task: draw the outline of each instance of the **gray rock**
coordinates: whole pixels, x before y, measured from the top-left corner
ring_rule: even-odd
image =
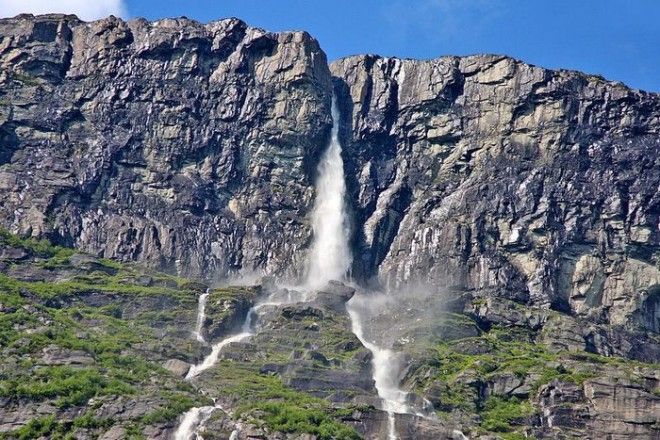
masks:
[[[186,362],[176,359],[168,359],[163,365],[163,367],[175,375],[183,377],[185,376],[190,368],[190,364]]]
[[[125,438],[126,434],[126,433],[125,429],[121,426],[113,426],[100,437],[100,440],[120,440]]]
[[[0,137],[4,146],[1,157],[0,190],[6,198],[0,213],[0,223],[16,232],[36,236],[48,235],[58,241],[106,257],[139,261],[183,274],[230,274],[258,272],[293,277],[300,272],[311,230],[303,219],[312,202],[313,162],[326,143],[330,122],[330,75],[324,54],[311,36],[304,32],[272,33],[250,27],[234,18],[203,25],[189,19],[135,20],[128,22],[112,17],[88,24],[64,15],[24,16],[0,20],[0,97]]]
[[[95,363],[94,358],[86,352],[79,350],[69,350],[51,345],[46,347],[42,351],[41,362],[46,365],[76,365],[80,366],[91,365]]]
[[[657,289],[660,273],[658,268],[657,189],[660,178],[660,119],[660,99],[657,94],[647,93],[575,72],[546,70],[503,56],[479,55],[421,61],[358,55],[333,62],[330,67],[336,78],[345,120],[342,134],[345,141],[347,175],[358,230],[355,274],[374,275],[392,287],[421,284],[442,291],[449,288],[488,290],[496,295],[582,315],[606,323],[656,331],[658,303]]]

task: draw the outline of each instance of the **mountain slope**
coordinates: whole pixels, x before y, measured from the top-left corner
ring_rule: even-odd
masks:
[[[317,41],[305,32],[270,33],[231,18],[204,25],[188,19],[122,21],[113,17],[90,23],[65,15],[23,16],[0,20],[0,225],[5,229],[0,238],[0,308],[2,364],[0,374],[0,429],[2,437],[169,438],[186,409],[214,404],[222,406],[205,423],[205,438],[279,438],[384,438],[391,419],[402,438],[573,438],[652,439],[658,436],[660,336],[660,96],[577,72],[548,70],[502,56],[447,57],[423,61],[355,55],[329,64]],[[352,276],[358,288],[329,284],[308,301],[266,303],[249,338],[227,346],[216,366],[187,381],[183,375],[238,329],[256,298],[297,293],[277,286],[294,285],[305,275],[318,161],[330,137],[332,96],[341,110],[339,129],[351,220]],[[344,303],[355,294],[369,298],[366,339],[401,354],[400,384],[416,411],[389,417],[380,408],[373,378],[372,353],[354,336]],[[209,283],[229,278],[263,285],[209,291],[208,317],[200,322],[209,344],[194,338],[199,299]],[[176,277],[202,278],[204,285]],[[382,299],[371,290],[389,291]],[[37,240],[45,237],[62,248]]]

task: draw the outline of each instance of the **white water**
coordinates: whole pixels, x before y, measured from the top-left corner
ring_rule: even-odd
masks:
[[[332,114],[333,124],[331,132],[331,140],[318,165],[318,175],[316,183],[316,197],[312,215],[312,224],[314,237],[309,256],[306,286],[309,290],[322,287],[332,280],[342,280],[346,277],[352,261],[348,238],[350,234],[345,206],[346,186],[344,176],[344,168],[341,153],[342,149],[339,139],[339,125],[340,115],[334,94],[332,101]]]
[[[257,316],[260,309],[267,306],[276,306],[288,303],[286,300],[278,301],[273,300],[273,295],[266,302],[260,303],[252,307],[248,312],[240,332],[221,340],[217,343],[212,345],[211,353],[204,358],[202,362],[191,367],[186,375],[186,379],[192,379],[204,371],[210,368],[217,363],[219,355],[224,347],[232,343],[244,341],[255,334],[252,324],[254,316]]]
[[[198,309],[196,327],[194,334],[197,340],[202,343],[207,344],[203,334],[204,328],[203,328],[206,317],[206,312],[205,314],[207,300],[209,293],[208,289],[205,293],[200,296],[198,304]]]
[[[349,243],[350,234],[345,206],[346,187],[339,135],[339,112],[334,94],[332,100],[332,113],[333,123],[330,142],[319,163],[316,187],[317,193],[312,216],[312,224],[314,237],[308,257],[308,267],[304,290],[308,292],[323,287],[331,280],[345,281],[352,261]],[[410,413],[410,409],[406,403],[407,394],[400,389],[398,379],[401,363],[399,355],[391,350],[381,348],[365,338],[360,315],[353,301],[349,301],[348,310],[351,320],[352,330],[361,342],[373,354],[372,366],[375,385],[384,410],[388,415],[388,440],[396,440],[395,413]],[[191,367],[186,377],[189,381],[215,364],[223,348],[234,342],[240,342],[254,335],[253,318],[261,307],[296,302],[290,295],[286,298],[278,299],[271,295],[267,302],[256,305],[248,313],[240,333],[228,337],[213,345],[211,353],[199,364]],[[198,438],[198,432],[216,407],[202,407],[189,410],[184,416],[175,436],[175,440],[192,440]],[[195,334],[198,340],[204,342],[203,329],[207,296],[202,295],[198,309],[197,324]],[[231,438],[236,438],[238,433],[233,431]]]
[[[220,354],[223,348],[232,343],[243,341],[255,334],[253,327],[254,317],[259,315],[259,311],[264,307],[269,306],[276,306],[294,302],[296,298],[288,291],[284,298],[278,298],[276,294],[271,294],[265,302],[259,303],[252,307],[248,312],[240,332],[223,339],[212,345],[211,353],[204,358],[201,363],[195,365],[190,368],[185,378],[186,380],[190,380],[194,378],[217,363]],[[217,405],[192,408],[182,416],[180,425],[174,435],[174,440],[200,440],[199,431],[210,417],[213,412],[221,406]],[[198,341],[204,329],[199,327],[200,321],[203,326],[205,311],[205,306],[208,296],[201,295],[199,299],[196,336],[198,336]],[[232,433],[234,439],[237,437],[238,433]]]
[[[202,440],[202,438],[199,434],[199,430],[210,417],[213,411],[221,407],[217,406],[206,406],[202,407],[197,407],[191,409],[182,416],[182,421],[174,435],[174,440],[189,440],[193,439],[198,440]]]
[[[352,324],[352,331],[360,341],[372,354],[372,365],[373,377],[378,395],[382,403],[382,409],[388,413],[388,440],[397,440],[395,421],[395,414],[410,414],[411,410],[407,404],[407,393],[399,388],[399,378],[402,362],[400,355],[392,350],[379,347],[372,341],[367,340],[362,327],[361,318],[354,298],[346,305]]]
[[[333,94],[332,105],[332,114],[333,124],[330,143],[320,162],[318,169],[318,178],[316,184],[317,195],[312,216],[314,239],[309,257],[307,284],[308,289],[323,287],[330,280],[345,280],[352,262],[349,242],[350,234],[345,203],[346,189],[343,161],[341,155],[342,148],[339,139],[339,126],[340,116],[335,96]],[[376,388],[384,409],[388,414],[388,440],[397,440],[394,413],[410,413],[410,408],[406,405],[407,394],[399,388],[400,356],[391,350],[381,348],[371,341],[366,340],[357,308],[349,303],[348,311],[351,319],[352,330],[361,342],[372,354],[372,369]]]

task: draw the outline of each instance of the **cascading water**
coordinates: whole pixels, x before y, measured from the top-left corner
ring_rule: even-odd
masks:
[[[198,304],[198,309],[196,327],[194,333],[193,333],[198,341],[205,344],[206,342],[205,338],[203,334],[204,330],[204,323],[206,316],[205,312],[207,299],[208,299],[209,292],[208,289],[205,293],[200,296]]]
[[[395,421],[395,414],[408,414],[412,413],[407,403],[407,393],[399,388],[399,375],[401,370],[402,362],[400,355],[392,350],[380,347],[366,337],[362,326],[360,309],[369,304],[363,304],[369,300],[364,297],[355,297],[346,305],[352,324],[352,331],[360,341],[372,354],[372,371],[376,389],[382,404],[382,409],[388,413],[388,440],[397,440]]]
[[[201,440],[201,437],[198,432],[200,427],[208,420],[213,412],[214,411],[220,408],[215,406],[205,406],[203,407],[198,407],[190,409],[189,411],[185,413],[179,426],[174,435],[174,440],[190,440],[192,439]]]
[[[308,271],[304,290],[309,291],[325,285],[329,280],[344,280],[351,263],[351,257],[348,241],[349,233],[344,201],[346,189],[339,137],[339,112],[334,94],[332,100],[332,113],[333,123],[330,142],[322,157],[318,167],[317,192],[312,218],[314,238],[309,257]],[[253,319],[261,307],[294,302],[290,294],[284,300],[274,302],[272,294],[267,302],[261,303],[250,309],[239,333],[228,337],[214,344],[210,354],[200,363],[191,367],[186,376],[187,381],[192,379],[215,364],[223,348],[232,343],[242,341],[254,335]],[[216,407],[209,406],[193,408],[183,415],[181,423],[175,434],[175,440],[190,440],[197,437],[197,433]],[[199,300],[195,336],[201,343],[206,343],[203,333],[204,327],[206,303],[208,296],[208,292],[200,296]]]
[[[340,115],[336,98],[333,93],[332,104],[332,115],[333,123],[330,143],[319,164],[318,171],[318,178],[316,183],[317,195],[312,216],[314,239],[309,257],[307,284],[308,289],[323,287],[330,280],[345,280],[352,261],[349,243],[350,234],[345,204],[346,188],[343,161],[341,156],[342,150],[339,135]],[[398,377],[400,364],[399,356],[391,350],[382,349],[375,344],[366,340],[357,308],[349,303],[348,310],[352,325],[352,330],[365,347],[371,351],[373,358],[372,364],[373,376],[378,394],[383,403],[383,408],[388,414],[388,439],[393,440],[397,439],[394,414],[411,412],[406,403],[406,393],[400,390]]]
[[[346,186],[344,176],[344,167],[341,155],[342,149],[339,138],[339,125],[340,115],[336,99],[333,93],[331,110],[333,123],[330,142],[318,165],[318,175],[316,183],[316,197],[312,215],[312,226],[314,234],[314,239],[310,251],[306,287],[311,290],[325,286],[329,280],[344,280],[352,262],[349,244],[350,233],[345,205]]]
[[[254,318],[259,316],[259,311],[263,308],[269,306],[276,306],[286,304],[295,300],[289,293],[282,298],[278,298],[276,292],[269,296],[267,300],[259,303],[249,309],[240,332],[223,339],[212,345],[211,353],[204,358],[201,363],[195,365],[190,368],[186,376],[185,380],[191,380],[204,371],[212,367],[217,362],[222,349],[232,343],[244,341],[255,334],[255,329],[253,328]],[[182,416],[179,426],[174,436],[174,440],[192,440],[201,438],[198,434],[201,428],[216,409],[221,409],[219,405],[192,408]],[[197,322],[204,322],[205,306],[201,305],[207,301],[209,295],[205,294],[200,296],[198,310],[198,315]],[[198,329],[196,333],[198,340],[203,329]]]
[[[308,258],[307,276],[302,290],[309,292],[324,286],[331,280],[345,281],[352,261],[349,243],[350,234],[345,204],[346,188],[343,161],[341,155],[342,150],[339,138],[339,126],[340,116],[335,96],[332,97],[332,115],[333,123],[330,142],[319,163],[316,187],[316,196],[312,217],[314,237]],[[406,394],[398,386],[398,375],[400,371],[400,358],[394,351],[381,348],[366,339],[362,326],[361,317],[354,299],[347,304],[352,326],[352,330],[365,347],[372,352],[373,379],[384,409],[388,414],[388,440],[397,439],[394,413],[406,413],[410,411],[406,403]],[[251,308],[247,315],[240,332],[213,344],[211,352],[202,362],[191,367],[186,377],[187,381],[192,379],[215,364],[223,348],[234,342],[240,342],[254,335],[253,321],[262,307],[290,303],[296,300],[289,295],[285,298],[277,300],[273,294],[268,300]],[[218,406],[195,407],[183,415],[181,423],[175,435],[175,440],[190,440],[199,438],[198,432],[212,413]],[[208,293],[200,295],[195,336],[201,342],[206,343],[203,333],[205,310]],[[233,432],[231,437],[236,439],[237,433]],[[303,300],[309,299],[304,295]]]
[[[240,342],[248,338],[254,334],[251,327],[252,323],[252,314],[255,312],[253,307],[248,313],[243,325],[240,333],[234,335],[226,338],[213,345],[211,353],[205,357],[201,363],[193,366],[189,370],[186,376],[186,379],[191,379],[195,377],[205,370],[213,366],[217,361],[220,353],[223,348],[232,343]]]

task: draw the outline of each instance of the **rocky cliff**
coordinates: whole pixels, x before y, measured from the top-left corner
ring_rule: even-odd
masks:
[[[615,325],[633,324],[655,332],[659,330],[660,273],[658,263],[660,192],[660,97],[575,72],[551,71],[499,56],[448,57],[430,61],[402,60],[362,55],[337,61],[330,66],[343,97],[348,163],[354,199],[362,273],[376,276],[385,283],[396,287],[411,281],[432,286],[497,290],[501,296],[592,317]]]
[[[575,72],[545,70],[502,56],[447,57],[425,62],[361,56],[336,61],[329,67],[317,42],[305,32],[272,34],[230,19],[203,25],[187,19],[126,22],[113,18],[86,24],[71,16],[24,16],[0,21],[0,136],[2,146],[0,223],[15,232],[49,238],[102,256],[131,260],[190,275],[270,274],[290,278],[300,276],[311,233],[308,214],[313,196],[314,167],[328,137],[333,79],[341,102],[347,174],[353,200],[357,277],[376,278],[394,287],[410,282],[474,289],[497,289],[504,296],[573,312],[616,324],[632,324],[658,332],[658,246],[660,97]]]
[[[107,257],[139,261],[181,273],[222,276],[239,271],[296,275],[311,232],[304,216],[311,206],[314,161],[324,147],[331,122],[330,113],[331,81],[326,59],[315,40],[303,32],[274,34],[250,27],[235,18],[204,25],[186,19],[126,22],[113,18],[85,24],[73,16],[22,16],[0,22],[0,137],[2,144],[0,187],[4,195],[0,212],[2,225],[22,234],[47,237]]]
[[[503,438],[655,438],[658,432],[660,324],[660,96],[577,72],[548,70],[500,56],[443,57],[429,62],[361,55],[328,63],[318,43],[306,32],[269,33],[232,18],[204,25],[188,19],[122,21],[113,17],[89,23],[64,15],[24,16],[0,20],[0,226],[22,237],[46,238],[84,253],[47,248],[3,232],[0,242],[0,322],[2,355],[11,360],[0,371],[1,432],[39,432],[30,419],[62,431],[75,428],[91,436],[116,430],[114,439],[139,431],[148,438],[165,438],[173,433],[178,412],[209,401],[196,390],[217,397],[255,436],[277,438],[288,425],[273,420],[270,389],[287,396],[286,405],[312,419],[320,416],[329,432],[378,439],[383,433],[384,413],[374,410],[374,388],[368,374],[369,355],[353,336],[344,309],[331,301],[275,308],[267,314],[253,344],[244,344],[223,355],[220,368],[190,387],[178,380],[210,347],[188,341],[187,321],[194,328],[194,301],[203,288],[171,277],[175,274],[205,279],[266,276],[289,281],[302,277],[312,234],[310,220],[317,163],[330,135],[332,94],[341,109],[340,129],[352,224],[353,276],[361,285],[387,288],[403,299],[374,310],[372,337],[407,354],[402,386],[441,419],[409,415],[396,416],[400,435],[451,438],[455,427],[485,439],[497,432]],[[221,339],[235,328],[255,292],[232,291],[209,305],[208,338]],[[60,370],[82,366],[93,382],[100,375],[111,382],[84,391],[105,404],[85,421],[87,404],[64,380]],[[51,375],[26,398],[19,382],[29,380],[17,366]],[[124,356],[145,358],[133,381],[122,374]],[[228,436],[234,423],[225,415],[209,423]],[[114,339],[118,323],[140,329],[125,330],[130,346]],[[71,342],[89,326],[96,329],[88,344]],[[148,385],[146,396],[126,397],[124,391]],[[147,266],[139,271],[103,258]],[[112,393],[121,394],[127,403],[112,406]],[[67,422],[42,419],[48,409]],[[62,386],[61,394],[48,394],[51,381]],[[301,432],[325,437],[300,422]],[[163,394],[159,384],[169,382],[176,388]],[[149,415],[153,405],[161,405],[163,414]],[[133,347],[143,337],[148,347]]]

